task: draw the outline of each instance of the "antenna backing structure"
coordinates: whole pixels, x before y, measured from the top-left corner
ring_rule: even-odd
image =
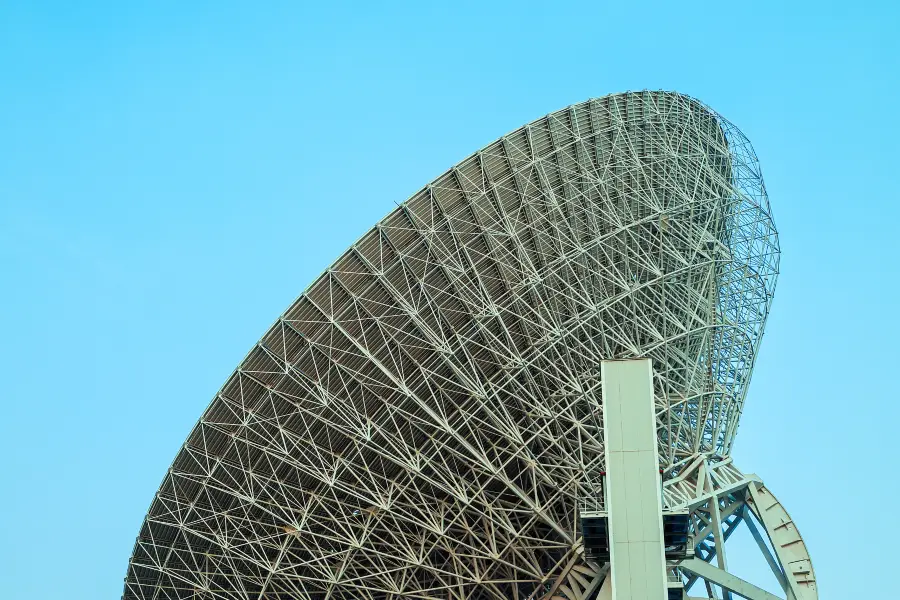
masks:
[[[635,431],[650,431],[652,471],[639,470],[659,505],[644,518],[651,538],[658,520],[660,561],[665,598],[778,598],[730,573],[725,543],[738,526],[748,527],[788,600],[817,599],[814,571],[797,527],[760,478],[739,471],[730,455],[778,273],[778,239],[756,155],[741,131],[702,103],[679,93],[646,91],[611,95],[564,108],[515,130],[465,159],[398,206],[345,252],[276,321],[215,396],[168,470],[141,528],[128,569],[123,597],[129,600],[196,599],[262,600],[503,599],[581,600],[641,597],[616,588],[616,542],[632,543],[608,494],[637,485],[607,443],[604,424],[614,393],[603,389],[607,362],[637,360],[648,368],[641,397],[615,396],[622,415],[646,399],[645,417],[633,416]]]

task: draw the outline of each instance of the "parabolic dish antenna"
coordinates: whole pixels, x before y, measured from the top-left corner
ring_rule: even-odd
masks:
[[[741,524],[750,529],[788,600],[817,599],[814,574],[806,548],[788,514],[758,477],[738,471],[730,455],[776,280],[780,248],[760,170],[751,144],[732,124],[695,99],[669,91],[614,94],[567,107],[513,131],[459,163],[393,210],[310,285],[251,350],[212,401],[168,470],[141,529],[128,570],[123,598],[144,600],[543,599],[730,597],[777,598],[729,572],[724,542]],[[639,571],[646,592],[625,589]]]

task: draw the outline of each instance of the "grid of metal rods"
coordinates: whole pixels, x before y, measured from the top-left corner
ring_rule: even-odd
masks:
[[[693,98],[667,91],[615,94],[568,107],[515,130],[466,159],[400,205],[351,247],[296,300],[261,339],[211,402],[167,473],[142,526],[127,573],[124,597],[130,599],[520,599],[541,597],[552,586],[556,597],[574,599],[580,594],[557,581],[561,569],[586,579],[598,566],[572,567],[579,536],[578,501],[596,496],[603,463],[599,360],[647,356],[654,362],[661,463],[668,469],[702,452],[729,455],[778,271],[778,242],[756,157],[747,139],[730,123]]]

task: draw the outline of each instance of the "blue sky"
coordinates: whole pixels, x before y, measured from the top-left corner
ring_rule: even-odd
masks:
[[[793,515],[811,550],[824,600],[895,594],[896,521],[890,508],[898,493],[894,445],[899,417],[893,362],[896,358],[900,200],[898,196],[900,57],[898,10],[886,2],[641,3],[637,10],[624,3],[371,3],[85,2],[5,2],[0,5],[0,359],[1,371],[0,587],[7,598],[117,598],[139,524],[168,465],[203,409],[253,343],[306,285],[381,216],[454,163],[501,135],[541,115],[587,98],[625,90],[674,89],[700,98],[740,127],[757,149],[781,237],[782,272],[734,454],[742,470],[760,474]]]

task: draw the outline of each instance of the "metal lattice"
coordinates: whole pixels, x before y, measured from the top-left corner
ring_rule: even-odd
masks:
[[[661,462],[672,474],[698,453],[729,455],[778,271],[778,242],[757,160],[748,141],[733,125],[693,98],[663,91],[613,95],[571,106],[512,132],[461,162],[390,213],[317,279],[260,340],[213,400],[168,471],[141,529],[126,579],[124,598],[334,599],[433,598],[533,598],[552,590],[564,599],[579,595],[560,581],[563,568],[571,582],[596,574],[596,566],[578,565],[578,502],[595,497],[604,454],[600,418],[599,360],[640,356],[654,359]]]

